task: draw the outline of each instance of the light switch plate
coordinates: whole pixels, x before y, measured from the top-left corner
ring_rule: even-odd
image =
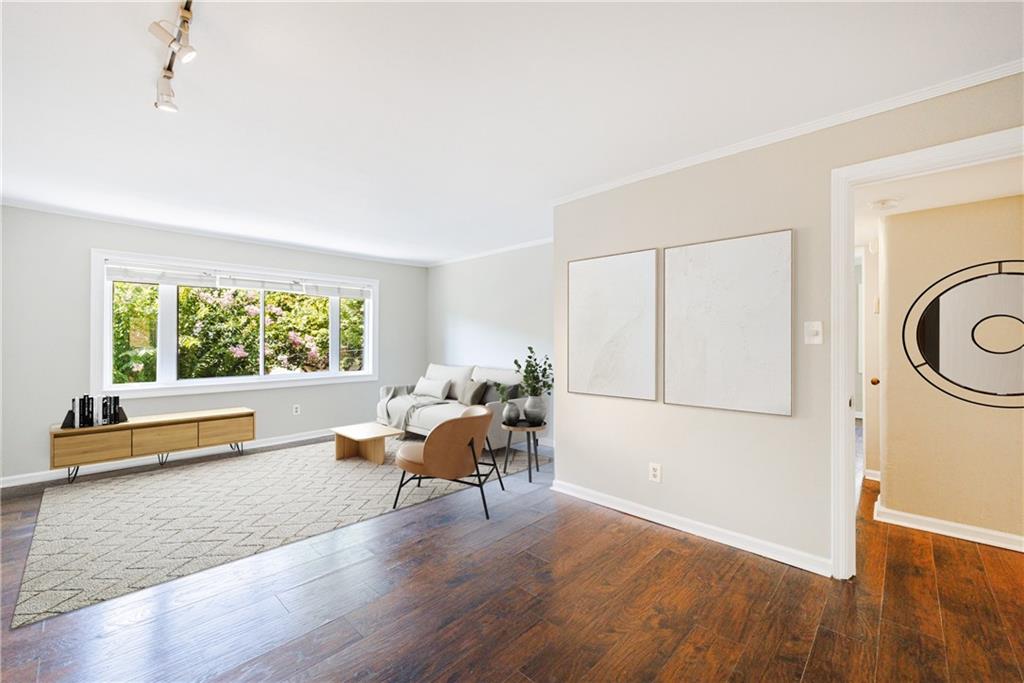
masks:
[[[804,321],[804,343],[810,345],[819,345],[823,343],[823,325],[822,321]]]

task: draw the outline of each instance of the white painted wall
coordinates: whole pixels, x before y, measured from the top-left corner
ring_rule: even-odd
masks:
[[[427,350],[430,361],[449,364],[511,368],[513,359],[524,359],[529,345],[541,356],[548,354],[553,358],[553,256],[552,245],[548,243],[429,268],[428,280]],[[546,396],[549,407],[549,423],[553,422],[553,400]],[[414,382],[421,370],[404,381]]]
[[[89,391],[90,249],[102,248],[181,257],[203,258],[232,263],[374,278],[380,280],[380,381],[127,400],[122,402],[129,415],[247,405],[256,411],[256,439],[322,430],[331,426],[374,419],[379,384],[405,382],[420,376],[426,364],[427,269],[356,259],[306,251],[195,236],[4,206],[2,210],[2,365],[3,415],[0,472],[4,478],[49,470],[48,427],[61,420],[71,397]],[[291,405],[301,404],[301,416],[292,416]]]

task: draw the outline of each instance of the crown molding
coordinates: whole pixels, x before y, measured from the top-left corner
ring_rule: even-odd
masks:
[[[435,267],[449,265],[482,258],[493,256],[500,254],[544,245],[553,243],[553,237],[539,239],[515,244],[509,246],[477,253],[469,255],[441,261],[429,264],[429,267]]]
[[[182,227],[147,221],[131,220],[93,212],[83,211],[45,203],[4,196],[0,201],[0,205],[4,206],[71,217],[93,220],[131,227],[139,227],[154,230],[227,241],[279,248],[370,262],[426,268],[430,266],[431,262],[404,259],[381,257],[327,248],[317,247],[291,241],[268,238],[234,235],[201,228]]]
[[[889,111],[1020,73],[1024,70],[1024,59],[1019,59],[950,80],[846,111],[735,143],[581,190],[554,200],[553,204],[557,206],[668,173],[737,154]]]

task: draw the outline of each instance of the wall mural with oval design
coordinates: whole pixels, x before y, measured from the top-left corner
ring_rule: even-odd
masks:
[[[908,359],[918,373],[934,387],[950,396],[974,404],[998,408],[1024,408],[1024,260],[1004,260],[978,264],[951,273],[933,284],[918,296],[908,312],[903,324],[903,346]]]

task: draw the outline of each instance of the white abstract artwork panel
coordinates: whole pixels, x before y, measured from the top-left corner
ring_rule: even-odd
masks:
[[[784,415],[791,415],[792,233],[788,230],[772,233],[665,249],[665,403],[669,403]]]
[[[571,262],[568,267],[568,391],[573,392],[652,400],[656,399],[656,249]]]

